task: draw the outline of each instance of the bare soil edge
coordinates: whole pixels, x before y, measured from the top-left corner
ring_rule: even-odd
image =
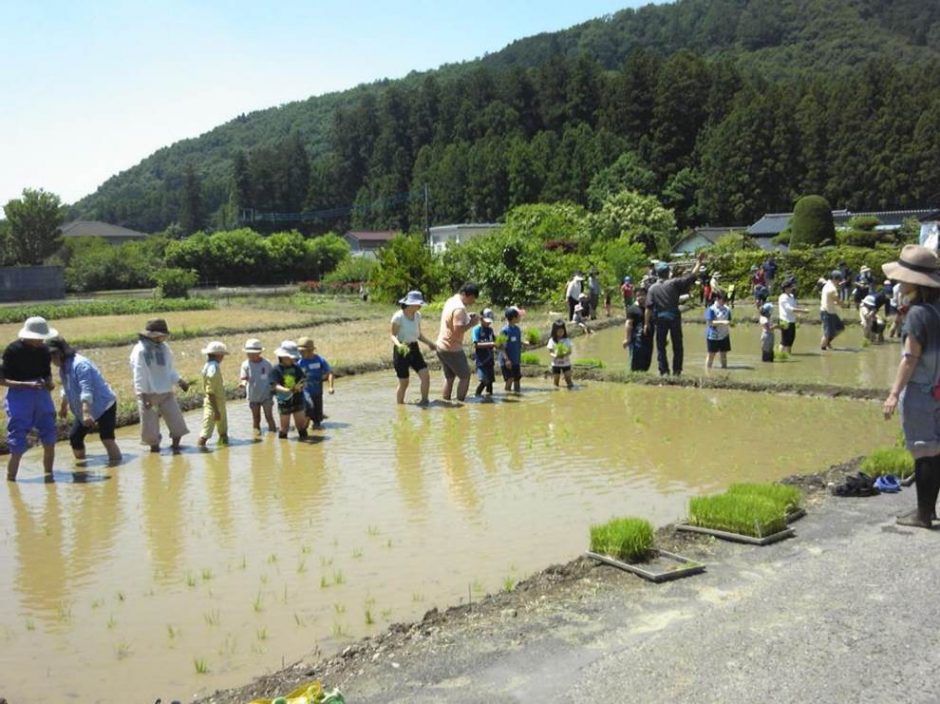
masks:
[[[459,630],[472,623],[477,634],[512,628],[516,615],[545,603],[580,601],[584,592],[597,590],[600,584],[621,585],[625,575],[583,555],[563,564],[552,565],[518,583],[512,591],[488,595],[473,604],[454,606],[441,610],[434,608],[426,612],[421,620],[410,623],[394,623],[384,632],[352,643],[330,655],[321,655],[319,646],[315,646],[309,659],[298,661],[276,672],[261,676],[242,687],[219,691],[197,700],[193,704],[243,704],[258,698],[273,698],[313,680],[320,680],[326,685],[343,687],[345,683],[355,679],[366,665],[379,658],[396,660],[396,652],[404,655],[412,644],[448,643]],[[667,525],[656,531],[656,547],[706,563],[721,549],[720,542],[709,536],[677,531],[674,525]],[[857,457],[814,474],[790,476],[780,481],[803,488],[805,494],[804,503],[810,510],[824,500],[830,484],[840,482],[846,476],[857,472],[862,458]],[[642,590],[631,594],[632,599],[645,599]],[[447,653],[443,646],[438,652]]]

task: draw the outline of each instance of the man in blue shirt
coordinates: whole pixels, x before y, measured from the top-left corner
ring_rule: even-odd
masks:
[[[323,412],[323,380],[325,376],[329,386],[329,394],[334,394],[334,375],[328,362],[321,356],[316,354],[314,342],[310,337],[300,337],[298,341],[298,348],[301,353],[301,359],[296,362],[304,371],[306,375],[306,383],[304,391],[305,411],[307,416],[312,422],[315,429],[321,428],[322,420],[326,417]]]

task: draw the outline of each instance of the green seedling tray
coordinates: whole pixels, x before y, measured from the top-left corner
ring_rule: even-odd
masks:
[[[781,531],[761,538],[735,533],[681,523],[676,525],[676,529],[680,531],[692,532],[710,535],[726,540],[761,546],[771,544],[795,535],[794,529],[789,527]]]
[[[632,573],[655,583],[669,581],[697,574],[705,571],[706,565],[664,550],[655,549],[651,551],[658,557],[683,565],[675,569],[663,571],[657,571],[643,567],[639,564],[631,564],[609,556],[589,551],[585,553],[590,558]]]

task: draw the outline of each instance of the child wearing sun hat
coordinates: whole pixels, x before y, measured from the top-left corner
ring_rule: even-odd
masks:
[[[289,339],[281,343],[274,353],[278,360],[272,371],[272,386],[277,402],[280,418],[279,438],[286,440],[292,417],[300,439],[307,438],[304,398],[305,372],[297,363],[301,356],[297,344]]]
[[[204,409],[201,434],[197,444],[201,447],[205,447],[208,440],[213,434],[217,425],[219,434],[219,445],[228,445],[228,431],[225,392],[221,369],[220,365],[227,353],[227,347],[221,341],[212,341],[201,352],[208,357],[201,374],[204,397]]]
[[[273,413],[273,399],[272,380],[273,364],[262,356],[264,348],[260,340],[253,338],[246,341],[243,351],[246,355],[246,359],[241,364],[239,386],[244,389],[252,416],[253,429],[256,434],[261,434],[261,414],[263,410],[269,432],[277,432],[277,426]]]

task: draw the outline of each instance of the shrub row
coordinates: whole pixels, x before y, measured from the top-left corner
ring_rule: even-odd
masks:
[[[51,321],[78,317],[173,312],[179,311],[212,309],[216,307],[215,302],[204,298],[183,299],[127,299],[107,300],[76,303],[56,303],[25,305],[0,308],[0,323],[19,323],[31,316],[41,316]]]

